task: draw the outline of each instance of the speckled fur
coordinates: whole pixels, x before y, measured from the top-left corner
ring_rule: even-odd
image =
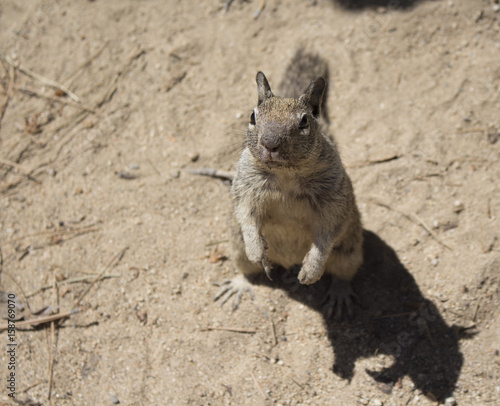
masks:
[[[321,113],[321,104],[326,84],[325,80],[321,78],[314,80],[303,94],[296,98],[282,98],[274,95],[263,73],[257,74],[258,103],[251,118],[247,134],[247,144],[238,163],[237,171],[231,189],[235,210],[232,244],[233,257],[238,269],[246,276],[262,272],[268,264],[289,268],[295,265],[302,265],[298,278],[302,284],[311,284],[319,280],[325,271],[344,281],[350,281],[362,263],[362,228],[351,182],[341,162],[335,143],[321,132],[318,120]],[[292,77],[283,82],[293,81]]]

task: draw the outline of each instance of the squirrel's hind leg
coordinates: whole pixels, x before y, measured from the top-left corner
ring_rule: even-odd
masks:
[[[350,282],[360,267],[363,261],[362,246],[362,238],[353,240],[356,242],[349,244],[345,244],[342,246],[334,249],[327,261],[325,272],[332,277],[332,282],[323,302],[326,307],[326,314],[329,319],[334,314],[335,320],[340,320],[345,309],[349,318],[353,318],[353,301],[362,306],[361,301],[352,289]]]
[[[220,284],[221,288],[217,294],[214,298],[214,301],[221,299],[221,306],[225,304],[233,295],[236,295],[233,304],[233,310],[237,309],[240,303],[242,298],[245,293],[248,293],[253,301],[254,295],[252,285],[245,276],[239,275],[232,279],[226,279]]]
[[[240,274],[232,279],[226,279],[220,284],[221,288],[220,289],[214,298],[214,301],[221,300],[221,305],[224,305],[231,297],[235,295],[235,298],[233,304],[233,310],[237,309],[244,294],[248,293],[253,300],[254,296],[252,285],[249,279],[253,276],[264,272],[264,268],[259,267],[251,262],[246,255],[244,241],[239,227],[235,224],[231,224],[232,228],[231,243],[231,258]]]
[[[362,303],[360,299],[352,289],[350,281],[340,279],[332,275],[332,282],[323,301],[323,308],[326,312],[326,319],[330,319],[333,315],[335,320],[341,320],[344,309],[347,313],[349,319],[352,319],[354,312],[353,304],[356,303],[362,307]]]

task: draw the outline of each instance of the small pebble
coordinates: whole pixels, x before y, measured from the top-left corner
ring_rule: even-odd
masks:
[[[445,403],[444,401],[445,406],[455,406],[457,403],[455,398],[453,397],[448,397],[445,401]]]
[[[488,133],[487,137],[490,144],[495,144],[498,140],[500,137],[500,132],[496,131],[498,132],[493,131],[493,132]]]
[[[453,210],[455,213],[459,213],[465,209],[465,207],[463,203],[458,200],[454,202],[454,206]]]
[[[110,399],[113,404],[119,404],[120,402],[118,398],[116,396],[112,395],[111,394]]]
[[[372,405],[375,406],[383,406],[383,402],[378,399],[374,399],[372,402]]]
[[[191,162],[195,162],[199,160],[200,154],[198,153],[194,153],[190,155],[190,158]]]
[[[128,180],[132,180],[137,178],[138,176],[127,171],[118,171],[120,172],[116,172],[116,176],[117,176],[122,179]]]

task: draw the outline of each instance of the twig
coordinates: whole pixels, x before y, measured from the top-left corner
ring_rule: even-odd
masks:
[[[87,227],[68,229],[67,228],[53,231],[44,231],[26,235],[12,239],[6,241],[5,244],[10,244],[30,238],[43,236],[52,237],[59,235],[75,234],[82,233],[95,232],[101,229],[96,227],[90,226]]]
[[[26,169],[21,165],[17,163],[0,157],[0,164],[3,165],[11,167],[17,170],[22,174],[28,177],[30,176],[30,174],[28,170]],[[34,179],[35,181],[37,180],[35,179]]]
[[[267,396],[262,389],[255,376],[251,370],[250,369],[250,374],[257,388],[261,394],[264,398],[265,399],[269,398]]]
[[[276,359],[273,357],[264,353],[255,351],[253,352],[257,355],[258,355],[262,356],[266,358],[272,362],[276,362]]]
[[[211,331],[216,330],[233,332],[247,334],[254,334],[260,331],[258,330],[253,330],[235,327],[222,327],[212,326],[209,326],[205,327],[199,328],[200,331]]]
[[[149,158],[146,159],[146,160],[156,173],[157,175],[161,175],[161,172],[160,172]]]
[[[259,6],[259,8],[255,11],[254,15],[254,19],[258,19],[258,18],[264,9],[266,5],[266,0],[261,0]]]
[[[481,297],[479,297],[476,304],[474,311],[473,318],[472,317],[473,322],[475,322],[477,317],[478,312],[481,300]]]
[[[270,316],[270,323],[271,329],[273,340],[273,346],[275,346],[277,345],[276,328],[273,320]]]
[[[186,171],[191,174],[205,176],[227,180],[231,181],[233,180],[235,175],[233,172],[223,171],[211,168],[201,168],[197,169],[191,169]]]
[[[53,371],[55,355],[57,345],[55,337],[55,328],[54,321],[51,321],[50,326],[50,341],[49,352],[48,389],[47,399],[49,400],[51,399],[51,395],[53,380]],[[53,272],[53,286],[55,297],[54,308],[59,309],[59,297],[56,278],[55,275],[55,269]]]
[[[411,221],[412,221],[424,228],[436,241],[444,247],[452,251],[455,250],[442,241],[436,233],[416,214],[410,214],[400,210],[392,207],[387,204],[381,202],[374,198],[369,198],[368,200],[375,204],[385,208],[399,213]]]
[[[119,252],[115,254],[102,271],[101,273],[94,278],[88,287],[78,298],[75,303],[72,309],[76,309],[79,305],[81,301],[94,285],[103,278],[105,272],[115,264],[115,262],[119,262],[123,257],[125,253],[128,249],[129,247],[127,246]]]
[[[124,76],[132,62],[137,59],[145,53],[146,53],[146,49],[140,49],[135,51],[134,51],[127,61],[122,67],[116,74],[112,82],[104,94],[104,96],[100,99],[96,105],[97,108],[101,107],[104,104],[109,101],[117,89],[118,83],[122,76]]]
[[[424,222],[422,218],[420,218],[415,212],[413,215],[415,218],[420,224],[435,240],[446,248],[452,251],[455,251],[451,247],[442,241],[435,232],[433,232],[431,228]]]
[[[49,353],[48,376],[48,388],[47,399],[50,400],[53,380],[53,376],[54,354],[54,349],[55,333],[54,322],[53,320],[50,324],[50,332]]]
[[[18,87],[15,89],[30,96],[32,96],[46,99],[52,102],[56,102],[65,105],[83,110],[95,114],[99,113],[93,108],[85,105],[81,103],[77,103],[70,101],[65,100],[61,98],[45,95],[34,90],[25,88]]]
[[[106,41],[102,47],[92,56],[89,59],[79,66],[71,73],[65,78],[66,83],[67,82],[71,79],[82,69],[90,65],[102,52],[108,45],[110,41]]]
[[[59,313],[48,316],[40,317],[27,320],[23,321],[15,321],[16,328],[23,327],[27,327],[46,323],[66,318],[70,317],[72,315],[77,313],[79,311],[73,310],[69,312]],[[0,331],[8,328],[8,323],[0,324]]]
[[[226,0],[225,4],[224,9],[226,13],[229,11],[230,7],[234,0]]]
[[[9,71],[9,78],[10,76],[7,92],[3,103],[0,107],[0,129],[1,127],[1,123],[11,97],[13,88],[14,87],[15,77],[15,71],[14,67],[11,66],[10,70]]]
[[[85,282],[96,277],[95,273],[94,275],[83,276],[56,282],[58,286],[83,282]],[[27,298],[34,296],[39,293],[43,292],[45,290],[49,289],[53,286],[51,285],[47,285],[43,286],[37,290],[26,295]],[[122,277],[119,275],[103,275],[101,279],[104,280],[104,279],[117,278]]]
[[[291,376],[288,377],[293,381],[291,382],[293,382],[298,386],[299,386],[300,389],[304,389],[304,385],[301,384]]]
[[[62,90],[65,93],[73,100],[76,102],[80,102],[80,99],[64,85],[36,73],[25,67],[18,62],[14,61],[9,57],[1,52],[0,53],[0,58],[10,65],[17,69],[21,72],[32,78],[52,87]]]
[[[43,380],[39,381],[30,385],[21,391],[22,393],[26,393],[27,392],[31,389],[37,386],[46,382],[47,382],[46,380]]]
[[[226,243],[229,242],[229,239],[224,239],[226,240],[221,240],[209,243],[204,246],[206,247],[210,247],[216,245],[218,245],[222,243]]]
[[[392,161],[401,158],[401,155],[400,155],[395,154],[390,156],[383,158],[371,160],[365,161],[367,162],[362,162],[349,166],[349,168],[360,168],[368,166],[375,165]]]
[[[487,130],[486,128],[478,127],[476,128],[458,129],[457,128],[456,134],[461,134],[479,132],[486,132]]]

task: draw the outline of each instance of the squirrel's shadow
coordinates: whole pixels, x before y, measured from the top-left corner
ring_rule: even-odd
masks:
[[[385,7],[395,9],[408,9],[414,7],[418,3],[425,0],[333,0],[331,1],[338,4],[342,7],[349,10],[359,10],[365,8],[370,8]]]
[[[393,357],[393,364],[379,371],[366,371],[382,391],[390,393],[394,384],[405,376],[409,376],[417,389],[433,400],[442,400],[452,395],[463,363],[463,357],[459,350],[458,329],[454,326],[448,326],[433,303],[423,295],[411,274],[401,263],[393,249],[375,234],[365,230],[363,251],[365,262],[353,281],[353,288],[363,301],[364,309],[356,307],[353,321],[336,321],[326,316],[327,311],[322,307],[322,300],[330,283],[326,275],[317,283],[310,286],[299,285],[295,274],[290,271],[278,270],[273,274],[274,283],[260,278],[256,282],[283,289],[289,296],[322,313],[334,353],[333,372],[342,378],[352,380],[356,359],[373,357],[379,354],[386,354]]]

